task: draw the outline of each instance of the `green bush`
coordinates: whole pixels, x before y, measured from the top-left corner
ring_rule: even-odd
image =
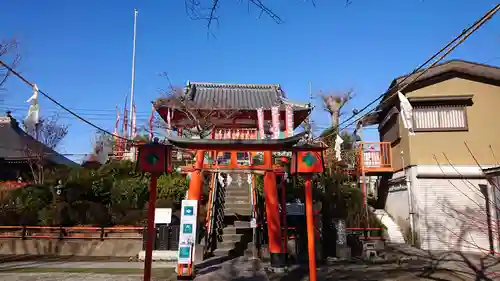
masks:
[[[96,225],[100,226],[121,225],[139,225],[145,223],[147,203],[149,196],[148,188],[151,177],[147,174],[138,173],[135,168],[135,163],[128,161],[114,161],[95,169],[88,169],[82,168],[51,171],[46,176],[46,184],[29,186],[8,192],[0,196],[0,225],[7,225],[63,225],[67,226],[76,225]],[[189,183],[182,175],[175,173],[159,176],[158,183],[158,203],[164,207],[177,208],[184,197]],[[61,195],[55,194],[55,187],[60,179],[63,187]]]

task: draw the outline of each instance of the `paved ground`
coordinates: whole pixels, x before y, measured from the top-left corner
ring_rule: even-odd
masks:
[[[17,261],[15,262],[7,262],[0,264],[0,270],[10,269],[31,268],[98,268],[96,269],[107,268],[117,269],[124,268],[128,269],[132,268],[136,269],[140,269],[144,268],[144,262],[77,262],[55,261]],[[176,263],[166,262],[153,262],[153,268],[175,268]]]
[[[211,265],[198,270],[195,281],[232,281],[230,280],[239,281],[270,281],[265,271],[263,266],[259,260],[246,257],[241,257],[218,264]]]
[[[66,273],[10,273],[4,274],[0,273],[0,280],[5,281],[109,281],[138,281],[142,280],[142,276],[138,275],[119,275],[97,274]]]
[[[429,253],[409,247],[398,246],[392,253],[399,251],[405,252],[397,255],[411,259],[406,261],[398,260],[383,264],[370,264],[361,262],[353,263],[339,262],[333,263],[328,266],[321,266],[317,271],[318,281],[405,281],[428,280],[451,281],[500,280],[500,262],[490,258],[482,260],[478,257],[465,255],[460,253]],[[62,270],[74,268],[115,269],[140,269],[144,266],[141,262],[111,261],[84,261],[72,262],[57,260],[50,260],[45,262],[26,260],[22,261],[0,263],[0,280],[7,281],[77,281],[81,280],[90,281],[103,281],[107,280],[120,281],[137,281],[142,280],[142,276],[135,271],[131,274],[122,274],[118,275],[89,273],[47,273],[44,268],[56,268]],[[201,264],[197,271],[196,281],[303,281],[308,280],[308,266],[294,268],[287,274],[268,274],[263,270],[269,265],[247,257],[241,257],[229,261],[213,259]],[[156,280],[168,281],[176,279],[170,263],[153,263],[156,271]],[[26,268],[33,270],[39,268],[43,273],[14,272],[10,273],[4,271]],[[483,263],[483,269],[479,268]]]

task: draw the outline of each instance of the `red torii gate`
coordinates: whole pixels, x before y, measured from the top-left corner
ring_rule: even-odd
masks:
[[[312,174],[324,172],[323,153],[326,147],[305,144],[297,145],[307,133],[302,133],[291,137],[282,139],[256,140],[224,140],[202,139],[190,139],[175,137],[167,137],[169,144],[162,144],[155,142],[139,146],[139,165],[142,171],[151,173],[150,197],[148,206],[148,230],[144,274],[144,280],[149,281],[151,277],[151,270],[154,229],[154,213],[156,197],[156,181],[158,176],[163,173],[172,171],[171,156],[172,146],[189,149],[196,150],[196,160],[189,184],[188,195],[188,200],[201,200],[203,180],[202,170],[208,170],[204,166],[204,151],[229,151],[264,152],[264,161],[263,165],[232,167],[232,170],[250,172],[264,172],[264,189],[269,241],[269,249],[271,257],[271,264],[284,264],[285,255],[282,251],[281,242],[281,231],[279,211],[279,204],[275,172],[273,168],[272,151],[292,151],[291,175],[301,175],[305,181],[305,193],[310,277],[310,281],[316,281],[315,230],[313,212],[312,189]],[[193,276],[192,263],[188,267],[188,278]],[[178,270],[178,276],[182,279],[183,269],[181,266]]]

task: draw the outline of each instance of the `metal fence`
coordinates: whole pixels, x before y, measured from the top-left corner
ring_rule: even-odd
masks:
[[[141,234],[145,227],[128,226],[116,227],[103,227],[81,226],[70,227],[56,226],[0,226],[0,238],[21,239],[57,239],[61,240],[66,239],[85,239],[89,240],[94,239],[104,240],[111,239],[140,239],[142,238]]]
[[[178,250],[179,242],[179,237],[180,225],[157,225],[153,243],[153,250]],[[146,249],[147,235],[147,231],[143,231],[143,245],[142,247],[144,251]]]

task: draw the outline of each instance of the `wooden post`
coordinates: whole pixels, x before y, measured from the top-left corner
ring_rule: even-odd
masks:
[[[148,213],[147,235],[146,248],[144,267],[144,275],[143,277],[144,281],[150,281],[151,279],[152,256],[153,246],[154,239],[156,232],[154,221],[155,217],[155,209],[157,186],[157,175],[153,174],[152,173],[149,192]]]
[[[200,200],[201,197],[203,180],[202,176],[201,171],[203,167],[204,159],[204,152],[203,150],[199,150],[197,151],[196,152],[196,160],[194,170],[191,175],[191,178],[189,184],[188,195],[188,199],[191,200]]]
[[[316,281],[316,261],[315,238],[315,231],[313,211],[312,188],[312,184],[311,175],[305,173],[304,177],[305,183],[305,201],[307,226],[308,246],[309,269],[310,281]]]

